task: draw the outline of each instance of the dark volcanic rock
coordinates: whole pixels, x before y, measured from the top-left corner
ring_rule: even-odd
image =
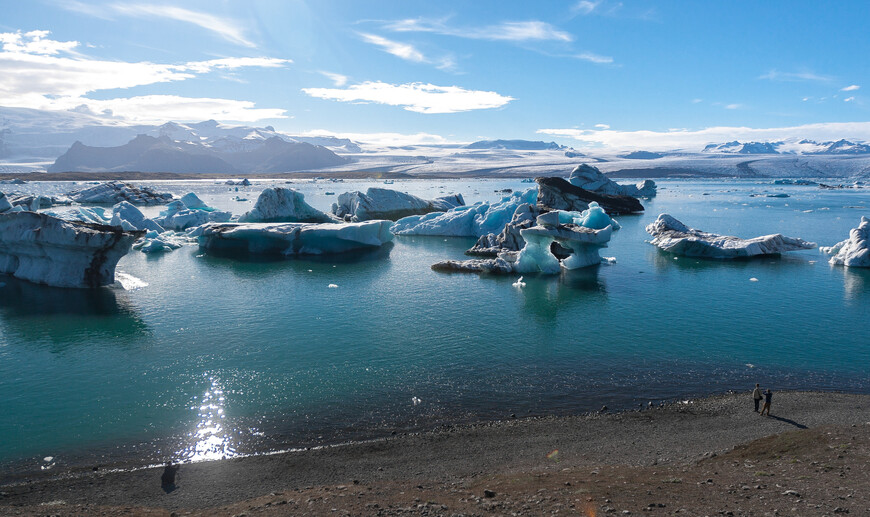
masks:
[[[490,256],[494,257],[503,251],[520,251],[525,245],[525,241],[521,235],[519,230],[535,226],[537,216],[543,212],[536,206],[528,204],[522,204],[516,209],[511,220],[499,234],[492,233],[481,236],[473,247],[465,252],[469,255]]]
[[[641,203],[636,198],[628,196],[611,196],[598,194],[573,185],[563,178],[555,177],[539,177],[535,179],[539,186],[538,191],[537,204],[539,208],[551,210],[581,211],[588,209],[589,203],[595,200],[610,216],[642,212],[644,209]]]

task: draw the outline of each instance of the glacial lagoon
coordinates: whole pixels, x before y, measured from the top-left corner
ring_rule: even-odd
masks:
[[[42,287],[2,276],[0,284],[0,467],[8,476],[59,467],[203,460],[380,437],[457,423],[617,409],[749,388],[757,381],[776,390],[811,389],[869,393],[870,271],[832,267],[818,249],[732,262],[675,257],[650,246],[644,227],[665,211],[695,229],[744,237],[780,233],[828,246],[844,239],[870,209],[870,189],[823,190],[812,186],[774,185],[772,180],[740,181],[660,180],[658,197],[644,201],[645,214],[616,217],[622,226],[601,254],[616,261],[555,276],[525,276],[525,287],[514,287],[516,278],[433,272],[429,265],[444,259],[463,259],[474,238],[400,237],[383,249],[359,255],[280,260],[214,256],[191,246],[156,256],[133,251],[119,261],[119,285],[94,291]],[[312,206],[325,211],[341,192],[385,185],[378,181],[257,182],[239,189],[213,181],[152,183],[148,185],[180,196],[193,191],[211,206],[238,214],[250,209],[263,187],[279,185],[301,190]],[[468,202],[500,199],[503,189],[519,190],[535,186],[518,180],[397,180],[387,187],[428,198],[459,191]],[[32,183],[12,188],[45,194],[62,193],[80,186],[67,183]],[[154,216],[161,208],[147,207],[142,212]]]

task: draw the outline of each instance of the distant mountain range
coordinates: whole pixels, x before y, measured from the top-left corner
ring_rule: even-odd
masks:
[[[465,145],[464,148],[469,149],[497,149],[520,150],[562,150],[569,149],[565,146],[552,142],[534,141],[522,140],[500,140],[486,140],[478,141]]]
[[[813,155],[843,155],[870,154],[870,145],[863,143],[857,143],[842,139],[837,141],[825,142],[818,142],[805,139],[793,142],[780,141],[776,142],[744,142],[735,141],[719,144],[709,144],[702,151],[706,153],[739,154],[753,155],[758,154],[790,154]]]
[[[224,136],[208,144],[172,139],[169,135],[184,137],[189,128],[168,124],[160,127],[165,129],[165,133],[157,138],[142,134],[125,144],[112,147],[87,146],[77,141],[48,168],[48,172],[121,172],[125,171],[191,173],[275,173],[317,169],[342,164],[348,161],[324,147],[302,142],[289,142],[277,136],[258,135],[253,137]]]

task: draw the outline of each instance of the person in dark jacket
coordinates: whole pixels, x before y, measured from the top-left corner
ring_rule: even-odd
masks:
[[[771,405],[772,393],[770,389],[767,389],[764,394],[764,399],[765,401],[761,411],[761,415],[764,415],[766,410],[768,416],[770,416],[770,409]]]

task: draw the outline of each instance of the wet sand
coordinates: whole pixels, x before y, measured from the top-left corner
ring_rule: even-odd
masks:
[[[716,396],[637,411],[554,418],[531,418],[464,426],[444,427],[421,433],[401,434],[387,439],[285,453],[182,465],[177,475],[175,490],[168,491],[161,487],[162,468],[112,472],[106,469],[75,473],[56,472],[53,478],[18,482],[0,487],[0,514],[46,513],[51,507],[61,514],[123,513],[188,512],[231,515],[244,505],[268,509],[287,504],[286,493],[308,494],[307,501],[323,501],[323,494],[363,490],[351,499],[326,496],[325,506],[298,508],[288,513],[328,513],[343,508],[349,513],[393,514],[381,502],[414,503],[413,491],[434,490],[430,497],[466,490],[465,503],[478,505],[490,502],[478,485],[481,481],[499,487],[504,498],[504,482],[520,494],[529,487],[528,476],[571,475],[615,468],[625,480],[645,469],[693,469],[766,436],[806,436],[828,428],[870,439],[870,396],[811,392],[779,392],[774,395],[772,417],[754,414],[749,393]],[[452,514],[438,505],[427,514]],[[603,508],[607,503],[595,500],[585,502]],[[374,506],[353,506],[361,501]],[[818,444],[816,437],[808,444]]]

